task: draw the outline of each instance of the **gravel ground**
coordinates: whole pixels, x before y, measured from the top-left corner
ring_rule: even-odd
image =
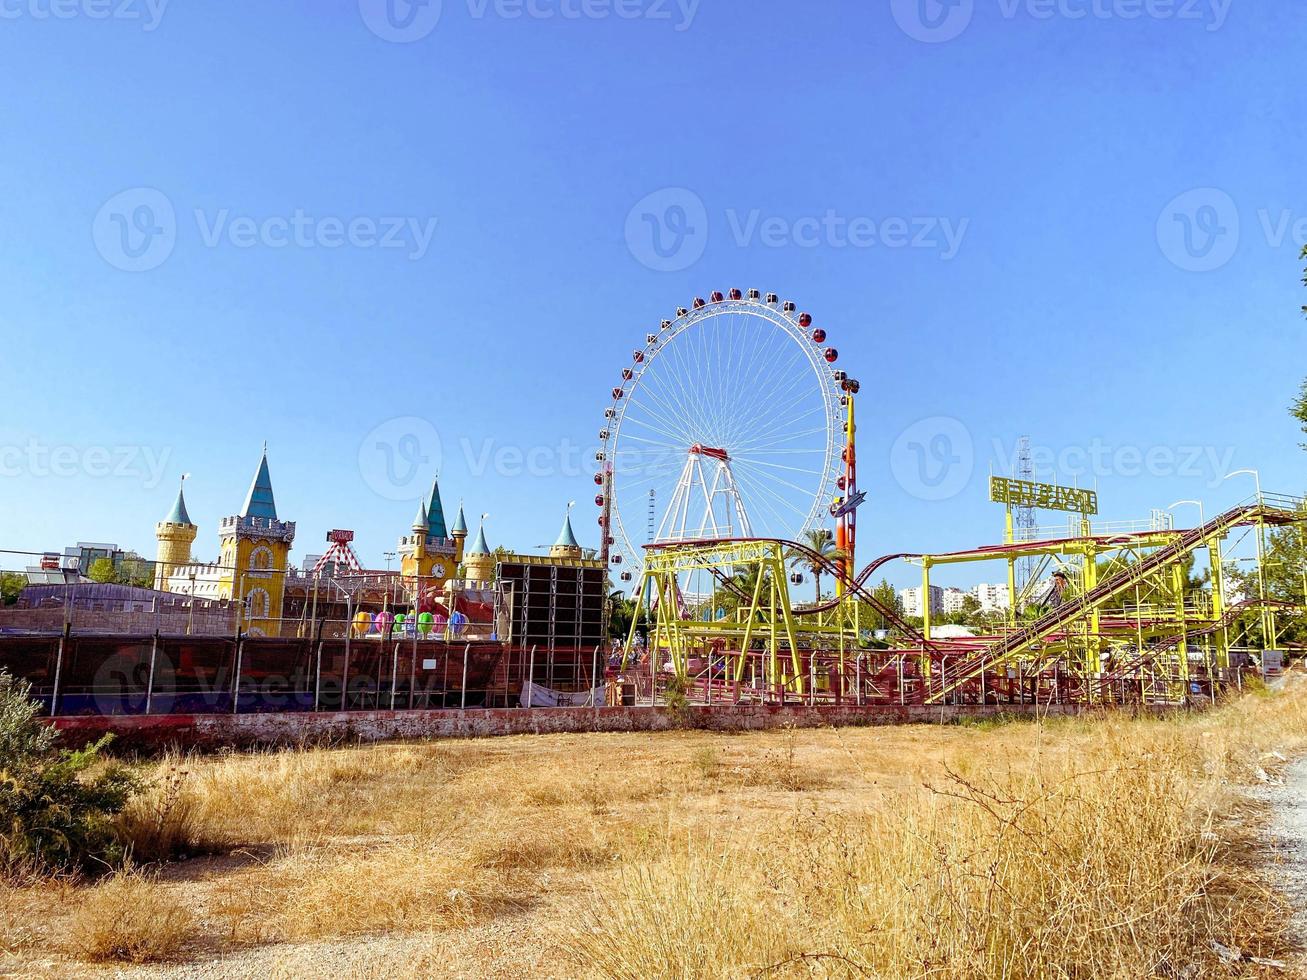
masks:
[[[1279,779],[1255,790],[1255,796],[1270,803],[1273,811],[1268,848],[1282,887],[1296,908],[1294,927],[1299,941],[1307,945],[1307,758],[1302,758],[1287,766]]]

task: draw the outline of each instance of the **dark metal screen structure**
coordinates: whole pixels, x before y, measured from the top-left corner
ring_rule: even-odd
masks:
[[[522,668],[530,659],[529,651],[534,651],[534,683],[561,690],[575,690],[593,683],[593,662],[597,649],[602,660],[606,653],[605,612],[607,597],[607,575],[601,561],[571,559],[521,558],[499,564],[498,578],[506,594],[511,594],[512,642],[515,663]]]

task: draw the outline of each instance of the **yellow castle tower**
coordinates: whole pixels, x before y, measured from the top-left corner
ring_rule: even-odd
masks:
[[[575,502],[568,503],[564,524],[557,540],[550,548],[548,555],[552,558],[581,559],[584,553],[575,536],[570,519],[571,510]]]
[[[484,532],[484,522],[487,515],[483,514],[477,536],[472,547],[467,551],[464,561],[464,580],[471,582],[479,582],[490,583],[494,581],[497,561],[489,549]]]
[[[199,529],[190,519],[185,505],[183,487],[179,485],[179,491],[173,507],[164,520],[156,524],[155,534],[158,542],[155,571],[155,589],[167,590],[169,579],[191,563],[191,549]],[[182,476],[183,486],[186,477]]]
[[[240,513],[223,519],[219,527],[220,538],[221,594],[244,603],[241,626],[250,635],[278,635],[283,606],[290,551],[295,534],[296,523],[278,520],[268,467],[265,447],[263,456]]]
[[[432,588],[443,589],[447,581],[454,577],[459,564],[463,561],[464,541],[467,533],[461,505],[458,518],[452,530],[447,528],[437,479],[433,483],[429,501],[421,502],[409,535],[400,538],[397,550],[399,555],[401,576],[422,589]]]

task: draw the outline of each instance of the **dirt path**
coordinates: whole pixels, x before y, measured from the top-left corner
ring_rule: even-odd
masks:
[[[1267,844],[1280,886],[1295,908],[1293,928],[1299,942],[1307,947],[1307,756],[1290,764],[1282,773],[1282,779],[1258,789],[1254,795],[1272,805],[1272,817]],[[1298,965],[1307,972],[1307,955]]]

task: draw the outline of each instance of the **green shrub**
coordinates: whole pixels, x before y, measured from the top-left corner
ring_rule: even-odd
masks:
[[[77,750],[55,749],[56,732],[36,718],[41,707],[30,698],[30,686],[0,670],[0,876],[10,878],[24,873],[75,872],[106,870],[121,860],[121,849],[113,834],[113,820],[138,788],[136,778],[120,765],[106,763],[99,757],[111,735]]]

